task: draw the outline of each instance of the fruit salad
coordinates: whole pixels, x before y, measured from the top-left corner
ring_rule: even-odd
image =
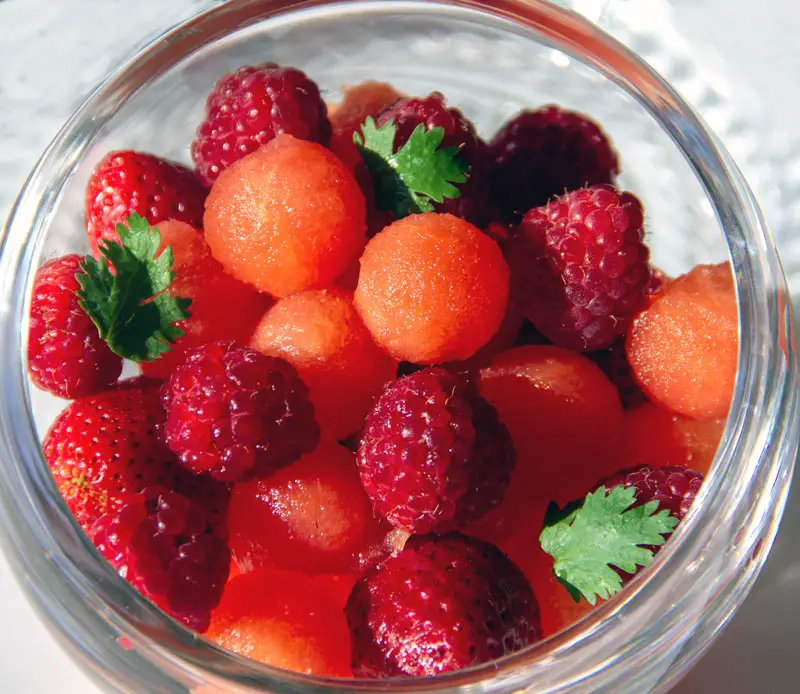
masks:
[[[41,443],[54,480],[76,520],[117,572],[169,616],[233,653],[298,673],[345,678],[428,677],[490,662],[552,636],[619,592],[651,562],[695,502],[716,452],[730,404],[737,367],[738,311],[730,265],[703,265],[670,278],[650,263],[646,210],[635,194],[616,185],[622,162],[607,134],[590,117],[552,105],[522,111],[494,133],[483,133],[440,93],[407,96],[388,84],[373,81],[343,89],[340,103],[326,103],[318,86],[299,69],[267,63],[241,68],[217,82],[190,149],[193,169],[138,150],[110,152],[92,172],[86,190],[87,254],[48,259],[36,275],[30,311],[28,366],[33,385],[68,402]],[[139,375],[120,379],[126,361]]]

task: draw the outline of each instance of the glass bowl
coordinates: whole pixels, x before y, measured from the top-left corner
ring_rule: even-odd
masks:
[[[77,660],[111,691],[200,692],[464,691],[499,692],[661,691],[668,688],[701,654],[747,594],[766,557],[782,512],[798,444],[798,378],[790,304],[780,262],[752,193],[728,154],[680,96],[639,58],[579,16],[539,0],[364,2],[241,0],[218,5],[152,43],[105,82],[73,116],[43,156],[20,195],[3,236],[0,263],[3,302],[0,317],[0,357],[4,366],[0,407],[0,526],[11,563],[39,612]],[[486,138],[520,108],[554,102],[593,115],[614,140],[624,169],[619,184],[642,198],[654,264],[672,275],[700,263],[731,259],[735,270],[741,325],[739,373],[729,421],[712,470],[692,511],[653,563],[619,595],[561,634],[501,661],[435,679],[376,682],[312,678],[270,668],[224,652],[169,619],[114,573],[80,530],[60,498],[42,456],[38,441],[64,403],[29,388],[25,365],[28,299],[35,269],[46,257],[88,250],[83,227],[83,192],[90,170],[111,148],[135,148],[188,162],[188,148],[209,90],[220,75],[243,64],[268,60],[295,65],[317,80],[330,103],[338,98],[341,86],[369,79],[386,80],[412,95],[439,89],[471,118]]]

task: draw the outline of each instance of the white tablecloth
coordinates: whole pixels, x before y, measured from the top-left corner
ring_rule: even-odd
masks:
[[[143,27],[153,27],[153,15],[157,12],[165,27],[203,5],[214,4],[209,0],[0,0],[0,221],[5,220],[10,192],[18,190],[39,153],[94,82],[143,38]],[[800,645],[800,547],[793,536],[800,531],[800,485],[793,494],[774,551],[750,598],[702,661],[675,690],[679,693],[776,694],[799,691],[800,667],[795,657]],[[793,0],[674,0],[683,30],[691,39],[708,41],[728,62],[728,75],[737,75],[757,91],[771,110],[772,123],[800,142],[800,92],[797,88],[800,60],[796,39],[800,32],[800,5]],[[4,559],[0,557],[0,693],[5,694],[93,694],[97,691],[54,642],[25,601]]]

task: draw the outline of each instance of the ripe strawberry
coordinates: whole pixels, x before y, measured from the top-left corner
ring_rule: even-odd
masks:
[[[43,442],[43,450],[56,483],[68,506],[82,527],[88,529],[100,516],[117,511],[133,496],[149,486],[157,486],[185,494],[203,504],[222,526],[227,502],[227,490],[216,482],[195,477],[186,472],[158,437],[156,429],[165,419],[160,397],[160,382],[138,378],[124,381],[102,393],[77,400],[69,405],[55,420]]]
[[[353,671],[358,676],[380,678],[396,676],[429,676],[473,666],[517,651],[542,638],[538,604],[525,577],[515,565],[493,545],[454,533],[447,535],[412,536],[401,552],[373,568],[356,583],[345,610],[353,644]]]
[[[201,179],[210,186],[224,169],[271,140],[281,132],[299,139],[314,141],[327,146],[331,136],[331,126],[327,116],[327,108],[315,83],[299,70],[269,62],[255,67],[245,66],[222,78],[208,97],[206,118],[198,128],[196,139],[192,145],[192,156]]]
[[[124,223],[132,213],[138,213],[151,224],[169,220],[185,222],[196,228],[202,227],[206,190],[190,169],[150,154],[131,151],[119,151],[108,154],[92,172],[87,186],[85,208],[87,232],[92,253],[99,258],[98,243],[101,239],[119,241],[115,224]]]
[[[31,379],[36,386],[59,397],[70,399],[90,395],[108,387],[118,379],[122,368],[122,359],[111,351],[107,345],[99,336],[98,330],[80,306],[76,292],[80,288],[75,274],[80,272],[80,256],[68,255],[48,262],[37,271],[31,304],[28,352],[28,366]]]

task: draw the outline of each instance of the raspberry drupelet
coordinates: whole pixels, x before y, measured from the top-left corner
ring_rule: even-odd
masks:
[[[524,111],[513,118],[498,132],[489,144],[489,154],[492,166],[491,193],[493,211],[503,222],[515,224],[531,209],[546,204],[550,198],[587,186],[613,182],[619,170],[617,155],[608,138],[598,125],[584,115],[562,109],[556,106],[547,106],[535,111]]]
[[[422,124],[428,129],[436,127],[444,129],[444,136],[440,146],[444,148],[456,148],[465,162],[470,166],[467,182],[459,186],[461,194],[459,198],[452,198],[436,205],[436,211],[455,215],[481,227],[489,221],[487,212],[488,198],[488,162],[486,145],[477,134],[474,125],[456,108],[448,107],[442,94],[435,92],[423,98],[403,97],[396,100],[380,113],[377,120],[379,126],[393,120],[397,128],[394,144],[395,152],[405,144],[416,127]]]
[[[522,649],[542,638],[538,604],[526,579],[517,567],[493,545],[452,532],[448,535],[417,535],[408,540],[403,550],[372,569],[358,581],[346,606],[346,614],[352,638],[354,674],[358,677],[383,678],[398,676],[430,676],[484,663]]]
[[[327,107],[321,98],[318,86],[299,70],[269,62],[258,66],[245,66],[222,78],[208,97],[205,118],[198,129],[196,138],[192,145],[192,155],[199,176],[209,187],[224,169],[268,142],[282,132],[300,139],[318,142],[327,146],[331,136],[331,128],[327,115]]]
[[[499,421],[495,409],[452,374],[440,368],[429,368],[399,379],[387,387],[366,419],[358,451],[358,463],[362,483],[375,508],[396,527],[418,533],[459,527],[479,518],[501,502],[515,463],[515,454],[508,431]]]
[[[569,349],[588,352],[608,348],[627,331],[634,317],[643,306],[651,273],[649,265],[649,251],[643,240],[643,211],[639,199],[604,184],[567,193],[544,206],[530,210],[507,246],[506,254],[511,268],[512,299],[542,334],[554,344]]]
[[[73,399],[97,393],[107,388],[117,381],[122,369],[122,359],[112,352],[99,335],[97,328],[80,306],[77,293],[80,287],[75,275],[82,272],[80,268],[81,258],[77,255],[68,255],[48,262],[37,271],[31,304],[28,349],[28,371],[33,382],[37,387],[59,397]]]
[[[120,510],[100,517],[90,531],[90,536],[99,550],[128,582],[174,617],[195,631],[202,632],[208,628],[211,612],[218,604],[228,578],[230,559],[229,549],[224,539],[216,534],[209,515],[203,507],[180,494],[156,487],[148,488],[128,501]]]
[[[282,359],[268,357],[248,348],[239,348],[228,342],[208,344],[189,353],[184,362],[177,367],[163,387],[163,404],[167,415],[163,430],[164,439],[185,467],[196,474],[207,473],[218,480],[235,481],[267,475],[314,449],[319,439],[319,430],[306,387],[293,367]]]
[[[205,199],[208,191],[198,180],[192,170],[150,154],[126,150],[113,152],[107,155],[92,172],[86,189],[85,210],[88,237],[92,253],[99,258],[99,240],[118,241],[116,225],[125,222],[132,213],[138,213],[153,225],[170,220],[183,222],[195,227],[202,226]]]

